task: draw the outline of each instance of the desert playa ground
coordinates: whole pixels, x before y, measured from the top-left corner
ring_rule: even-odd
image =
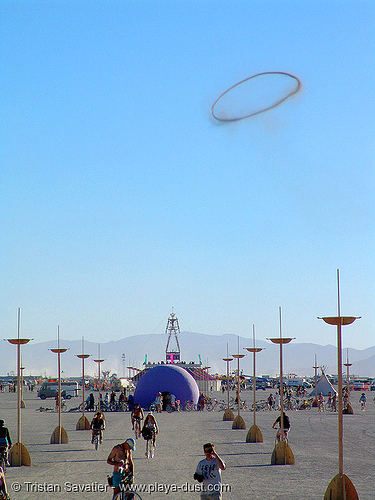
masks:
[[[275,411],[257,412],[257,424],[263,433],[264,443],[245,443],[247,430],[232,430],[232,423],[222,421],[223,412],[175,412],[156,415],[160,430],[154,459],[145,458],[145,441],[139,438],[134,456],[136,484],[151,485],[150,490],[160,490],[140,493],[143,499],[199,499],[199,493],[193,490],[195,483],[193,476],[198,461],[203,458],[202,443],[209,441],[215,443],[217,452],[228,464],[221,477],[229,491],[223,493],[223,499],[283,500],[322,499],[329,482],[338,473],[337,414],[328,412],[320,413],[315,409],[289,412],[291,423],[289,443],[295,457],[295,465],[274,466],[270,464],[275,435],[272,425],[277,416]],[[75,431],[80,414],[71,412],[62,414],[62,423],[69,436],[69,444],[50,444],[50,438],[58,420],[57,413],[36,411],[40,406],[53,407],[54,400],[41,401],[35,393],[25,392],[24,397],[26,408],[22,410],[22,440],[31,455],[32,467],[7,468],[6,477],[11,500],[43,499],[110,499],[113,491],[106,487],[107,474],[111,474],[111,467],[106,464],[107,456],[113,446],[132,436],[129,413],[106,413],[107,427],[103,443],[96,452],[90,441],[90,431]],[[354,392],[351,397],[355,415],[344,415],[344,471],[352,481],[361,500],[373,500],[375,496],[375,419],[374,392],[367,392],[367,409],[361,412],[358,401],[360,393]],[[16,442],[16,394],[0,393],[0,418],[4,419],[11,432],[12,439]],[[242,412],[248,429],[253,421],[252,412]],[[265,399],[269,392],[257,391],[257,399]],[[68,401],[68,408],[78,405],[80,399]],[[251,401],[252,393],[244,391],[243,398]],[[212,395],[222,399],[221,393]]]

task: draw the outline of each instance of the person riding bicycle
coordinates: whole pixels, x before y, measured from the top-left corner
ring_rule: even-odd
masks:
[[[0,451],[4,451],[6,455],[6,459],[7,465],[9,465],[8,458],[8,450],[12,447],[12,443],[10,435],[8,428],[3,424],[5,424],[4,420],[0,420]]]
[[[281,417],[283,418],[284,438],[287,439],[288,433],[290,429],[290,421],[288,416],[283,412],[282,416],[280,415],[276,420],[271,428],[275,429],[276,424],[279,424],[279,428],[277,432],[276,438],[278,442],[280,442],[282,434],[281,427]]]
[[[131,416],[132,428],[134,431],[134,427],[136,420],[139,424],[139,436],[141,433],[141,423],[140,425],[141,420],[144,420],[144,416],[143,411],[139,404],[140,403],[136,403],[135,402],[133,411],[131,412]]]
[[[112,478],[112,486],[114,487],[114,491],[113,498],[119,493],[120,489],[120,484],[123,474],[124,470],[129,473],[134,477],[134,466],[132,456],[132,451],[136,450],[135,442],[133,438],[128,438],[122,443],[115,446],[110,453],[107,459],[108,464],[114,467],[114,470]]]
[[[361,405],[361,410],[364,410],[366,405],[367,397],[366,399],[365,393],[362,393],[359,399],[359,401]]]
[[[156,436],[157,433],[158,435],[158,428],[156,420],[151,411],[146,417],[142,430],[142,435],[146,441],[152,439],[153,443],[154,447],[155,446]],[[147,456],[147,446],[145,455]]]
[[[103,435],[103,431],[105,428],[105,422],[104,415],[99,410],[95,415],[95,416],[92,420],[90,425],[90,429],[92,429],[92,443],[94,443],[94,439],[96,434],[99,433],[99,440],[101,444],[102,442]]]

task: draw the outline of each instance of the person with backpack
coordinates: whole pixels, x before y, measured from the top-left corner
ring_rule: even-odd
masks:
[[[155,446],[156,436],[158,433],[158,426],[155,418],[151,411],[146,417],[144,423],[141,433],[144,438],[146,442],[152,440],[152,444],[154,448]],[[148,447],[146,444],[146,450],[145,454],[147,458],[149,454],[148,451]],[[151,453],[151,458],[153,458],[154,454],[154,452],[153,447]]]

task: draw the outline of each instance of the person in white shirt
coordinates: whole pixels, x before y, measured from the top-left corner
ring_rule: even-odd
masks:
[[[222,500],[221,489],[221,470],[225,470],[226,466],[225,462],[223,461],[215,451],[215,446],[211,443],[207,443],[202,446],[206,457],[198,463],[194,477],[199,482],[203,482],[203,490],[201,493],[201,500]]]

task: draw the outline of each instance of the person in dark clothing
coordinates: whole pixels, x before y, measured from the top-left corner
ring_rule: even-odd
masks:
[[[6,451],[7,460],[7,464],[9,465],[8,460],[8,450],[12,447],[12,443],[9,431],[7,427],[5,427],[5,423],[4,420],[0,420],[0,448],[4,448]]]
[[[290,429],[290,421],[288,416],[287,416],[284,411],[282,416],[283,418],[284,438],[286,441],[287,439],[288,433]],[[279,442],[281,439],[281,414],[276,420],[272,426],[274,429],[276,425],[279,424],[279,428],[277,432],[277,441]]]

